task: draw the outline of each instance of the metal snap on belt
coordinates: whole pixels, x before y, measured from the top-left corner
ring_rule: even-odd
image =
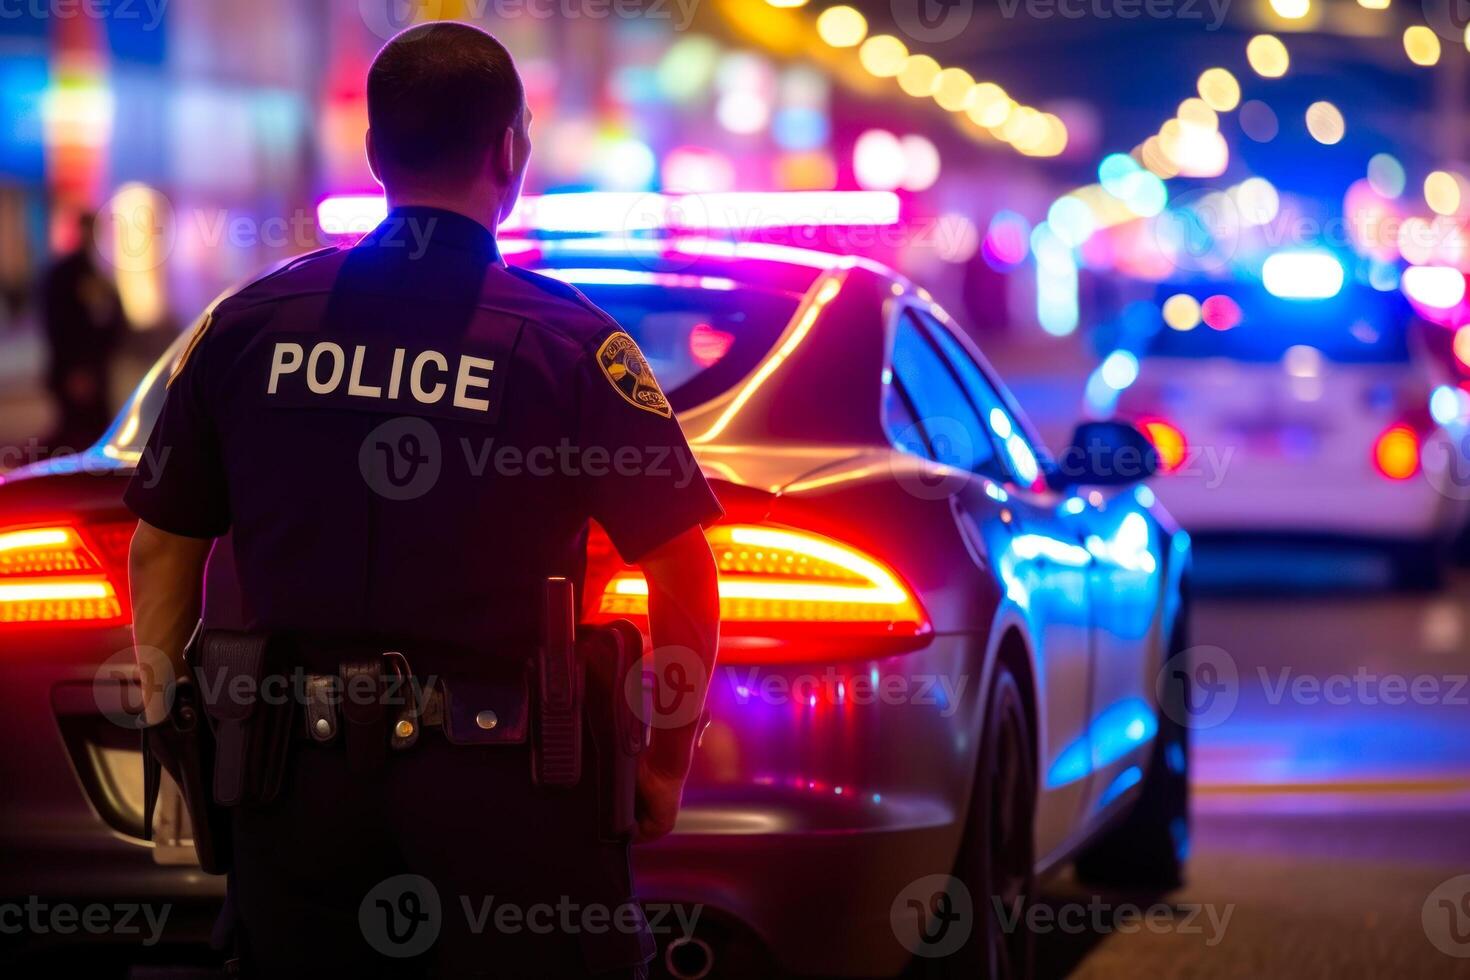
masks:
[[[395,726],[394,731],[395,736],[401,739],[406,739],[413,735],[414,731],[414,726],[412,722],[406,719],[398,721]]]
[[[493,710],[486,709],[478,712],[475,717],[476,724],[480,728],[487,731],[495,728],[498,723],[498,717]]]
[[[317,735],[324,737],[330,735],[332,730],[331,722],[326,718],[319,718],[314,722],[314,727]]]

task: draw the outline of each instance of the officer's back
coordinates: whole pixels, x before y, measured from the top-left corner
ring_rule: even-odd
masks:
[[[618,397],[595,364],[597,343],[617,329],[568,285],[503,266],[489,231],[469,218],[448,211],[405,207],[354,248],[312,255],[222,301],[181,382],[190,384],[219,433],[236,561],[255,627],[326,630],[351,622],[368,632],[455,643],[528,633],[537,583],[550,575],[578,576],[585,517],[598,507],[627,543],[656,536],[666,518],[689,523],[689,515],[643,511],[655,489],[608,471],[600,481],[586,473],[589,449],[607,446],[606,422],[620,421],[619,441],[640,451],[681,441],[667,416],[603,403]],[[205,513],[200,494],[199,530],[222,529],[223,515]]]
[[[387,219],[355,247],[312,254],[224,299],[198,331],[172,376],[164,407],[125,500],[140,518],[129,561],[139,662],[194,678],[219,736],[212,799],[228,809],[229,914],[247,971],[266,976],[376,975],[431,963],[441,975],[640,975],[652,948],[630,884],[628,846],[672,831],[698,728],[697,719],[719,636],[716,567],[700,528],[722,513],[703,479],[688,480],[688,443],[634,340],[569,286],[503,266],[492,231],[515,205],[530,149],[524,94],[508,52],[482,31],[452,24],[414,27],[387,44],[368,75],[369,158],[392,206]],[[645,572],[655,664],[678,651],[681,717],[647,718],[655,730],[633,767],[606,765],[634,725],[609,733],[576,737],[576,662],[533,644],[547,577],[579,578],[588,519],[601,523],[621,555]],[[201,606],[201,575],[213,539],[231,533],[249,634],[204,633],[200,672],[182,653]],[[212,655],[230,679],[259,680],[278,651],[294,651],[305,674],[295,709],[279,711],[256,685],[238,696],[209,672]],[[486,899],[516,906],[519,916],[568,905],[620,928],[499,929],[474,915]],[[172,724],[166,689],[147,689],[143,717],[150,726]],[[178,764],[161,733],[144,741],[163,765]],[[414,679],[414,698],[389,700],[393,675]],[[630,792],[607,805],[612,771]],[[576,751],[597,757],[577,773]],[[618,631],[625,659],[634,639]]]

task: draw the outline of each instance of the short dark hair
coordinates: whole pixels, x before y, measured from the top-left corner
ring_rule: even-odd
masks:
[[[438,22],[411,27],[394,37],[378,54],[369,71],[367,81],[368,117],[381,176],[387,181],[460,183],[471,180],[508,128],[519,124],[524,106],[524,90],[510,53],[498,40],[476,27],[456,22]]]

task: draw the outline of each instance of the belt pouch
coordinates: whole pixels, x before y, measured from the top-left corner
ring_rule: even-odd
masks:
[[[201,674],[200,689],[205,696],[205,710],[213,725],[216,747],[213,787],[215,802],[222,806],[255,805],[271,802],[279,793],[287,760],[293,705],[285,684],[267,684],[270,668],[280,661],[276,642],[267,634],[212,629],[201,637],[197,671]]]

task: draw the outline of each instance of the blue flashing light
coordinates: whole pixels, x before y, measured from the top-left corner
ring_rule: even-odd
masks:
[[[1462,395],[1458,389],[1449,385],[1441,384],[1432,390],[1429,400],[1429,409],[1431,416],[1438,425],[1446,426],[1462,418]]]
[[[1139,363],[1137,357],[1132,352],[1124,350],[1115,350],[1105,358],[1100,368],[1100,376],[1105,384],[1118,391],[1126,389],[1136,381],[1139,373]]]
[[[1278,252],[1268,257],[1263,266],[1262,275],[1265,288],[1276,297],[1287,299],[1326,299],[1335,296],[1341,291],[1344,280],[1344,268],[1335,256],[1325,250],[1299,250]]]

